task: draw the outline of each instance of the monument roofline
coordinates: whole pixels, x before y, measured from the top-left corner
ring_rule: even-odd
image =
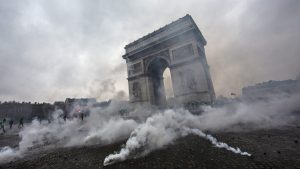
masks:
[[[191,27],[194,29],[199,33],[201,41],[203,42],[203,45],[206,45],[206,41],[201,32],[190,15],[188,13],[187,15],[174,21],[155,31],[144,36],[129,44],[125,46],[126,53],[125,55],[130,53],[136,50],[146,46],[154,42],[163,38],[165,38],[181,30]]]

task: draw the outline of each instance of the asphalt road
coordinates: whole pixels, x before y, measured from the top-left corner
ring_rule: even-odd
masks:
[[[102,164],[105,157],[115,151],[118,151],[125,141],[103,147],[99,145],[78,147],[64,148],[55,149],[41,152],[34,155],[6,163],[0,165],[0,169],[56,169],[60,168],[73,169],[92,169],[101,168],[114,169],[118,168],[129,169],[135,168],[148,169],[173,169],[186,168],[209,169],[273,169],[300,169],[300,127],[289,127],[282,129],[263,130],[246,132],[234,132],[212,133],[220,141],[225,142],[234,147],[238,147],[252,154],[252,157],[243,156],[235,154],[226,150],[214,147],[208,141],[193,135],[178,139],[173,143],[151,153],[145,157],[129,160],[104,167]],[[5,138],[6,141],[3,141],[4,136],[0,136],[0,147],[7,142],[15,144],[17,137]]]

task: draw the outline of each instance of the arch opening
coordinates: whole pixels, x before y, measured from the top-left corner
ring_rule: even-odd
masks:
[[[174,94],[173,89],[172,79],[170,69],[168,66],[164,71],[163,73],[163,77],[164,83],[165,93],[167,101],[170,99],[174,98]]]
[[[170,83],[164,83],[164,76],[163,76],[166,69],[168,68],[167,74],[169,71],[170,78],[171,80],[171,76],[168,63],[165,59],[161,58],[154,58],[150,63],[148,67],[147,73],[149,78],[150,86],[150,87],[152,90],[151,92],[150,90],[151,100],[152,104],[153,104],[159,107],[165,107],[167,106],[167,102],[166,91],[165,85],[167,84],[169,85]],[[170,81],[168,82],[171,82],[172,85],[172,82]]]

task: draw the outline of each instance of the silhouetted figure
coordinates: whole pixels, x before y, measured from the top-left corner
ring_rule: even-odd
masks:
[[[63,117],[64,121],[66,121],[67,117],[67,115],[65,113]]]
[[[18,129],[19,128],[23,127],[23,118],[20,118],[19,123]]]
[[[13,125],[13,120],[11,118],[9,122],[10,128],[11,129]]]
[[[80,113],[81,120],[83,121],[84,117],[84,113]]]
[[[4,134],[6,132],[4,126],[4,125],[6,121],[5,117],[0,123],[0,127],[2,130]]]

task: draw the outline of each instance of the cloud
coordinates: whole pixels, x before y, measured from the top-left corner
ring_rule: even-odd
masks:
[[[127,91],[126,68],[125,62],[121,57],[124,53],[124,46],[140,37],[153,31],[188,13],[192,16],[207,40],[206,52],[215,88],[217,95],[227,95],[231,92],[239,93],[241,87],[270,79],[277,80],[293,78],[300,74],[299,65],[300,61],[298,44],[300,34],[298,30],[300,14],[298,9],[300,5],[299,1],[295,0],[279,1],[239,1],[233,0],[223,1],[219,0],[207,1],[203,0],[177,1],[139,1],[135,0],[127,2],[119,1],[78,1],[62,0],[44,1],[27,0],[23,1],[0,1],[0,37],[0,96],[1,100],[48,101],[63,100],[67,97],[82,97],[89,96],[89,85],[95,81],[104,81],[108,79],[116,79],[115,85],[118,91]]]

